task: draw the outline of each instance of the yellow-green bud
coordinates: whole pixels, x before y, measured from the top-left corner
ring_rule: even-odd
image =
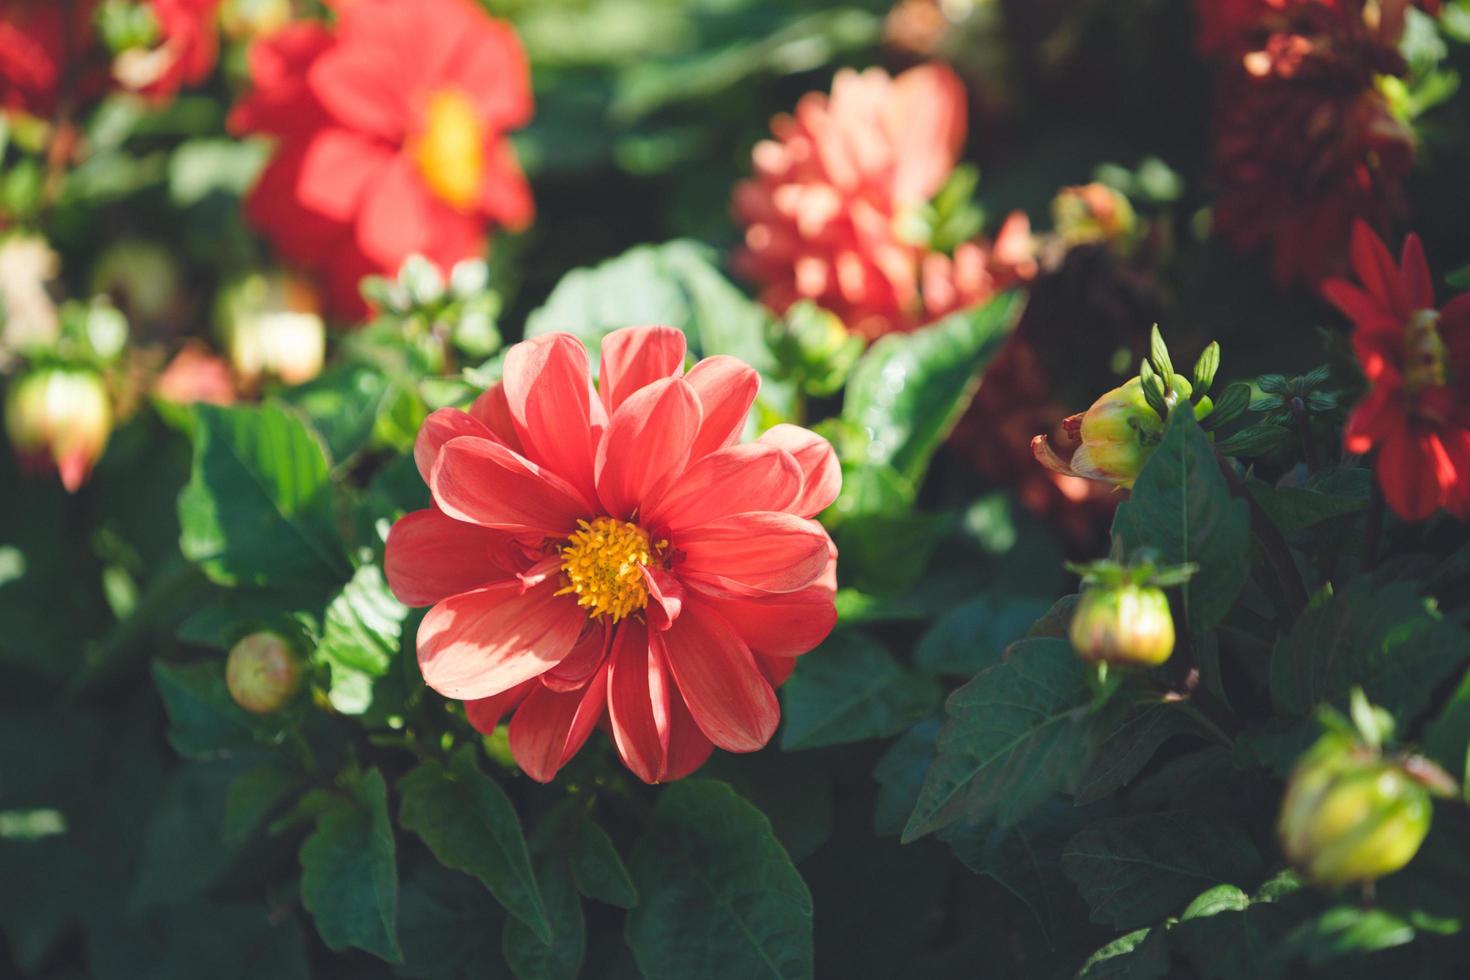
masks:
[[[1076,438],[1080,442],[1063,472],[1088,479],[1106,482],[1119,487],[1130,488],[1162,436],[1164,422],[1149,405],[1144,395],[1141,381],[1135,377],[1123,385],[1104,394],[1081,416],[1076,428]],[[1052,465],[1038,453],[1044,464]],[[1074,430],[1068,425],[1068,435]]]
[[[1175,641],[1175,630],[1167,597],[1161,588],[1132,584],[1092,586],[1083,592],[1074,612],[1068,635],[1075,650],[1084,660],[1119,665],[1155,666],[1168,660],[1172,653]]]
[[[1314,883],[1329,887],[1371,881],[1399,870],[1413,858],[1429,830],[1433,807],[1429,791],[1405,772],[1403,768],[1341,734],[1328,733],[1299,760],[1290,777],[1277,830],[1287,859]]]
[[[248,635],[236,643],[229,652],[226,664],[226,684],[232,699],[245,710],[257,714],[269,714],[281,709],[294,697],[301,685],[303,678],[300,662],[287,640],[275,632],[263,631]]]
[[[75,492],[84,482],[105,448],[113,423],[111,404],[101,377],[88,369],[48,368],[24,376],[12,385],[5,402],[6,430],[22,469],[32,472],[56,471],[68,492]]]
[[[1100,183],[1063,188],[1053,200],[1051,208],[1054,228],[1067,245],[1076,245],[1094,242],[1105,242],[1116,245],[1126,245],[1136,229],[1136,215],[1127,197],[1112,188]]]

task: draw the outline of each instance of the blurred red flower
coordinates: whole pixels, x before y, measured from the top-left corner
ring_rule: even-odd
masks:
[[[220,0],[151,0],[151,9],[159,28],[159,42],[150,49],[132,49],[119,54],[113,65],[114,75],[123,86],[159,101],[170,101],[184,85],[194,85],[204,80],[214,68],[218,54],[218,31],[216,13]]]
[[[0,108],[21,111],[44,118],[54,113],[68,74],[77,71],[80,55],[91,42],[92,0],[65,3],[58,0],[0,0]]]
[[[800,299],[810,299],[840,317],[849,329],[870,338],[890,332],[912,330],[956,310],[975,305],[1015,280],[1018,265],[1027,266],[1029,229],[1023,216],[1012,216],[994,249],[979,241],[961,244],[951,257],[905,239],[899,226],[944,186],[954,169],[966,134],[966,103],[963,83],[948,67],[925,64],[893,77],[880,69],[838,71],[830,93],[805,94],[792,115],[778,115],[772,122],[774,139],[761,141],[754,150],[755,177],[736,186],[732,208],[745,227],[745,246],[734,258],[739,271],[762,286],[762,301],[780,313]]]
[[[1463,380],[1470,377],[1470,294],[1461,295],[1437,310],[1431,277],[1418,236],[1408,235],[1398,264],[1373,230],[1360,221],[1354,228],[1350,262],[1358,283],[1337,279],[1323,283],[1323,295],[1354,322],[1353,344],[1370,388],[1353,412],[1345,433],[1345,447],[1354,454],[1377,450],[1375,467],[1387,504],[1405,520],[1424,520],[1441,507],[1463,519],[1470,515],[1470,393]]]
[[[1343,269],[1352,223],[1359,218],[1387,229],[1405,213],[1401,183],[1411,168],[1415,149],[1413,131],[1395,115],[1376,83],[1379,76],[1403,74],[1405,65],[1398,51],[1408,0],[1368,4],[1360,0],[1207,0],[1200,4],[1200,48],[1220,58],[1213,173],[1220,190],[1214,217],[1218,232],[1236,248],[1246,251],[1270,245],[1277,284],[1314,283]]]
[[[298,22],[254,46],[249,60],[254,88],[233,110],[230,127],[237,133],[265,133],[278,138],[274,156],[246,203],[247,217],[267,235],[286,258],[325,276],[328,308],[343,316],[357,316],[366,310],[357,288],[362,275],[394,273],[409,254],[422,253],[447,270],[457,261],[483,253],[489,223],[519,229],[533,214],[531,195],[505,134],[531,118],[532,102],[527,61],[512,28],[485,15],[471,0],[354,0],[342,6],[335,32],[315,22]]]
[[[554,334],[519,343],[506,354],[504,380],[486,391],[467,412],[446,408],[431,414],[418,435],[414,455],[435,504],[398,520],[386,541],[385,572],[396,597],[410,605],[432,605],[417,634],[418,659],[427,685],[449,697],[464,699],[471,723],[487,733],[511,710],[510,747],[521,768],[546,782],[573,756],[604,717],[620,756],[638,777],[650,783],[680,778],[702,765],[714,746],[738,753],[764,747],[780,720],[774,688],[788,678],[796,657],[818,645],[835,625],[835,546],[814,516],[834,500],[841,484],[837,458],[826,440],[798,426],[777,425],[751,445],[737,445],[760,382],[756,371],[730,356],[710,357],[685,372],[685,337],[673,327],[636,327],[613,332],[601,344],[600,390],[593,390],[586,351],[572,335]]]

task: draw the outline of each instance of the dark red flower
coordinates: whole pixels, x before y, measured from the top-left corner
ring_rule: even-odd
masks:
[[[279,139],[275,154],[247,201],[247,215],[287,259],[325,276],[329,309],[347,317],[364,312],[357,285],[363,275],[393,273],[411,253],[423,254],[447,270],[457,261],[483,253],[489,224],[520,228],[534,213],[529,190],[506,136],[530,118],[532,107],[528,63],[513,31],[468,0],[356,0],[344,6],[335,32],[317,23],[298,22],[252,48],[250,62],[254,90],[232,112],[231,127],[237,133],[266,133]]]
[[[69,77],[78,71],[80,55],[91,40],[92,0],[0,0],[0,108],[21,111],[44,117],[53,113]]]
[[[1356,324],[1352,342],[1370,388],[1353,412],[1344,436],[1347,450],[1358,454],[1377,449],[1376,470],[1387,503],[1405,520],[1424,520],[1441,507],[1463,519],[1470,515],[1470,376],[1470,294],[1458,296],[1441,310],[1435,306],[1432,281],[1419,238],[1407,236],[1399,263],[1368,225],[1358,222],[1353,231],[1351,262],[1357,283],[1336,279],[1323,283],[1323,295]]]

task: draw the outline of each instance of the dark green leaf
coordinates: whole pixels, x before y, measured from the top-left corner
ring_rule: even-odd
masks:
[[[1321,915],[1298,926],[1285,938],[1284,949],[1315,967],[1321,967],[1345,957],[1361,955],[1406,944],[1414,940],[1416,930],[1408,921],[1386,910],[1343,905],[1328,910]]]
[[[1248,505],[1232,497],[1208,439],[1188,411],[1171,412],[1161,443],[1140,472],[1129,500],[1118,507],[1113,525],[1114,540],[1129,558],[1144,547],[1153,548],[1161,565],[1197,563],[1200,570],[1180,589],[1188,628],[1199,633],[1217,624],[1231,608],[1249,573]]]
[[[879,787],[875,804],[873,823],[875,833],[887,836],[900,835],[914,809],[925,780],[926,774],[932,765],[937,751],[936,744],[943,722],[937,718],[929,718],[919,723],[892,743],[876,764],[873,776]]]
[[[455,753],[448,765],[429,759],[398,782],[402,798],[399,822],[422,838],[442,864],[478,877],[510,913],[528,924],[544,942],[552,939],[551,927],[536,881],[520,822],[511,803],[497,783],[479,770],[473,746],[466,746]]]
[[[238,774],[230,785],[225,801],[222,837],[226,843],[240,843],[250,837],[265,818],[282,805],[301,785],[301,775],[291,770],[272,763]]]
[[[931,326],[909,334],[891,334],[876,342],[859,362],[848,383],[842,418],[868,432],[867,464],[889,464],[912,481],[918,482],[926,471],[930,457],[968,405],[985,369],[1018,318],[1023,302],[1019,293],[1006,293],[977,309],[954,314]]]
[[[1133,928],[1176,911],[1203,888],[1221,884],[1254,884],[1262,869],[1261,854],[1239,825],[1209,813],[1175,811],[1164,813],[1144,813],[1104,819],[1083,830],[1069,842],[1062,856],[1062,866],[1092,909],[1092,920],[1119,928]]]
[[[250,715],[233,702],[225,685],[224,662],[220,660],[175,666],[158,660],[153,663],[153,675],[170,721],[169,742],[180,754],[198,759],[223,757],[263,745],[279,744],[285,737],[285,727],[279,715]]]
[[[1051,607],[1051,601],[1033,598],[985,595],[947,612],[936,621],[921,638],[915,653],[915,663],[928,673],[969,677],[999,661],[1007,645],[1025,636],[1029,627]]]
[[[577,822],[568,853],[570,871],[578,890],[586,896],[623,909],[631,908],[637,904],[637,893],[630,876],[613,842],[604,830],[593,821],[590,815],[584,815]]]
[[[683,980],[711,975],[779,980],[802,980],[813,976],[812,896],[762,815],[721,782],[688,779],[663,790],[648,833],[635,849],[631,864],[641,903],[627,916],[626,936],[646,980]]]
[[[501,937],[504,914],[479,881],[429,861],[415,870],[403,884],[400,905],[399,928],[405,963],[394,971],[399,975],[417,980],[509,980],[511,975],[502,958]]]
[[[954,522],[949,515],[916,513],[888,514],[864,513],[844,519],[835,527],[833,537],[843,557],[843,577],[861,591],[880,595],[901,596],[921,582],[935,547],[953,532]]]
[[[1366,508],[1368,501],[1367,495],[1340,496],[1305,488],[1274,486],[1252,479],[1245,484],[1256,502],[1278,528],[1288,535],[1331,519],[1359,512]]]
[[[1412,583],[1398,580],[1379,587],[1369,578],[1363,576],[1348,583],[1337,596],[1319,597],[1276,645],[1271,657],[1270,680],[1272,699],[1281,713],[1303,716],[1323,702],[1345,704],[1351,687],[1361,686],[1370,700],[1400,717],[1411,717],[1424,707],[1435,688],[1470,656],[1464,631],[1432,614]]]
[[[300,849],[302,904],[315,920],[317,929],[328,948],[339,951],[352,947],[363,949],[393,963],[403,960],[397,936],[398,882],[395,845],[387,807],[386,783],[376,768],[354,779],[347,797],[334,796],[321,801],[326,808],[318,815],[315,830]]]
[[[1169,951],[1163,927],[1139,929],[1124,935],[1102,947],[1089,957],[1078,974],[1078,980],[1157,980],[1166,976],[1169,969]]]
[[[282,398],[302,412],[321,436],[334,463],[341,464],[368,446],[379,417],[387,408],[396,392],[388,377],[381,371],[359,364],[346,364],[331,369],[308,383],[287,390]]]
[[[227,871],[239,853],[238,841],[228,846],[222,833],[227,791],[238,769],[225,763],[194,763],[175,770],[151,809],[138,872],[131,899],[131,910],[141,914],[163,906],[186,902],[199,896]]]
[[[1090,700],[1086,667],[1064,640],[1038,639],[1015,644],[1002,662],[983,672],[951,695],[946,706],[948,721],[940,736],[937,755],[903,835],[906,842],[961,819],[978,823],[993,820],[1010,824],[1075,779],[1086,760],[1087,734],[1085,714]]]
[[[1150,693],[1131,692],[1113,698],[1092,722],[1093,748],[1089,755],[1091,761],[1082,772],[1074,788],[1077,804],[1081,805],[1101,799],[1129,783],[1148,763],[1161,746],[1175,736],[1186,734],[1202,734],[1201,726],[1182,704]]]
[[[196,406],[195,449],[192,477],[179,499],[182,552],[201,565],[214,580],[227,585],[274,585],[319,587],[322,580],[343,580],[348,573],[334,519],[329,472],[321,447],[299,420],[275,406],[223,408],[200,404]]]
[[[781,743],[783,750],[808,749],[890,736],[906,729],[937,707],[940,692],[933,680],[904,671],[881,644],[856,631],[844,631],[831,637],[817,649],[799,659],[794,673],[784,688],[784,727]]]
[[[379,565],[363,565],[327,608],[322,638],[313,654],[316,660],[329,666],[332,680],[330,696],[334,709],[345,714],[362,714],[371,704],[371,680],[387,673],[400,648],[403,621],[409,611],[392,596]]]
[[[579,975],[586,946],[586,927],[581,903],[565,856],[553,855],[540,858],[537,863],[537,877],[552,927],[552,940],[548,942],[536,934],[518,918],[507,918],[503,934],[503,953],[517,980],[574,980]]]
[[[1289,442],[1293,437],[1291,430],[1279,425],[1263,422],[1244,428],[1217,442],[1216,447],[1222,455],[1253,458],[1267,455]]]

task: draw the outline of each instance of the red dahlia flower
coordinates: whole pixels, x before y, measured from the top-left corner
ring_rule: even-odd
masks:
[[[1323,295],[1356,324],[1352,341],[1370,388],[1351,416],[1345,435],[1346,449],[1357,454],[1377,449],[1376,470],[1387,503],[1405,520],[1424,520],[1441,507],[1463,519],[1470,515],[1470,389],[1470,294],[1458,296],[1440,310],[1435,307],[1432,281],[1420,241],[1414,234],[1407,237],[1397,265],[1383,242],[1362,222],[1354,228],[1350,261],[1359,284],[1333,279],[1323,284]]]
[[[1404,215],[1402,184],[1413,163],[1414,139],[1411,129],[1395,116],[1377,84],[1379,76],[1403,74],[1406,67],[1396,48],[1403,31],[1405,0],[1391,0],[1369,6],[1361,0],[1238,0],[1201,4],[1201,46],[1223,59],[1217,94],[1214,176],[1220,190],[1214,219],[1219,232],[1239,250],[1271,245],[1278,284],[1316,283],[1342,268],[1353,221],[1360,218],[1385,228]]]
[[[603,721],[627,767],[648,783],[683,777],[703,763],[714,745],[735,752],[755,751],[769,740],[780,718],[773,687],[787,679],[796,657],[818,645],[834,626],[834,545],[813,516],[834,500],[841,480],[831,445],[806,429],[779,424],[751,445],[737,444],[760,380],[755,371],[732,357],[709,357],[684,373],[685,336],[673,327],[637,327],[614,332],[602,344],[599,390],[593,390],[585,348],[571,335],[555,334],[517,344],[505,356],[505,376],[466,412],[446,408],[431,415],[417,437],[415,457],[435,505],[398,520],[388,538],[384,569],[395,595],[409,605],[433,604],[418,632],[418,658],[427,685],[447,696],[465,700],[471,723],[488,732],[511,710],[510,747],[521,767],[536,780],[549,781]]]
[[[150,7],[158,25],[159,43],[151,49],[132,49],[121,53],[114,62],[114,75],[123,86],[159,101],[168,101],[185,85],[195,85],[204,80],[214,68],[218,53],[218,34],[216,12],[220,0],[152,0]]]
[[[300,22],[253,46],[250,59],[254,91],[235,108],[230,123],[237,133],[265,133],[279,138],[275,154],[247,202],[247,215],[289,260],[325,274],[329,309],[346,317],[366,310],[357,288],[362,275],[394,273],[409,254],[424,254],[447,271],[457,261],[483,253],[487,224],[523,227],[532,217],[532,199],[505,134],[529,120],[532,107],[528,63],[511,28],[485,15],[472,0],[356,0],[343,6],[335,33],[316,23]]]
[[[771,126],[775,137],[754,147],[755,177],[736,186],[733,208],[745,228],[745,247],[734,259],[741,273],[761,284],[764,303],[781,313],[799,299],[809,299],[840,317],[849,329],[871,338],[890,332],[913,330],[955,310],[978,304],[1016,278],[1016,263],[1030,260],[1017,241],[1030,238],[1024,217],[1012,217],[994,249],[977,242],[961,244],[952,258],[903,239],[898,228],[905,217],[928,201],[946,183],[956,164],[965,137],[966,109],[964,85],[949,68],[927,64],[892,77],[880,69],[838,71],[830,94],[808,93],[792,115],[777,115]]]
[[[90,42],[92,5],[91,0],[78,0],[69,4],[56,0],[0,0],[0,109],[17,110],[45,118],[54,112],[69,74],[77,70],[79,55]]]

